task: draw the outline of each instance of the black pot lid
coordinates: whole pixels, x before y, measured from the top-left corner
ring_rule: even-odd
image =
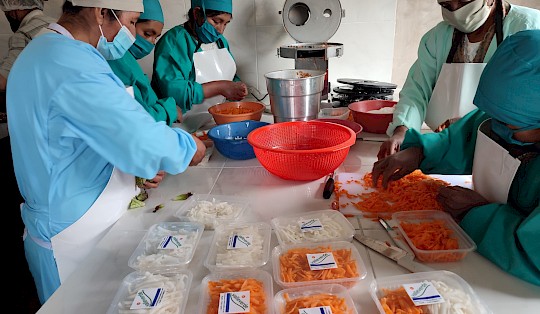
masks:
[[[391,83],[382,82],[370,80],[355,79],[343,78],[341,79],[337,79],[338,84],[339,83],[351,85],[355,87],[362,88],[369,88],[390,89],[396,89],[398,85]]]
[[[339,0],[286,0],[282,12],[283,25],[290,36],[298,42],[305,43],[314,43],[327,42],[335,33],[340,25],[342,14],[342,8]]]

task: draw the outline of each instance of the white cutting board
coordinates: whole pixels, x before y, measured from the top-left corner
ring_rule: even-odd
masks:
[[[374,189],[370,188],[366,189],[359,183],[353,182],[355,181],[362,182],[362,178],[366,174],[362,173],[337,173],[334,180],[341,183],[341,190],[347,190],[349,193],[354,195],[368,193],[375,191]],[[471,189],[472,189],[472,175],[446,175],[432,174],[428,176],[446,181],[452,185],[456,185]],[[358,202],[359,198],[349,199],[345,196],[340,196],[339,201],[340,211],[345,215],[362,215],[362,212],[357,209],[351,202]]]

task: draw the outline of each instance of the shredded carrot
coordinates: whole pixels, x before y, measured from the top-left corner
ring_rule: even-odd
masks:
[[[395,290],[386,289],[382,289],[384,296],[378,299],[380,302],[386,314],[426,314],[427,312],[420,307],[415,306],[413,302],[403,287],[401,287]]]
[[[431,221],[428,221],[416,223],[400,222],[400,225],[416,248],[420,250],[431,251],[442,251],[440,252],[431,252],[427,253],[417,252],[416,257],[420,260],[426,262],[448,262],[460,260],[465,256],[465,252],[448,252],[459,249],[458,239],[454,235],[454,231],[446,226],[445,222],[441,220],[435,220]]]
[[[208,138],[208,136],[207,131],[203,131],[201,135],[197,135],[197,133],[192,133],[192,135],[196,136],[198,138],[202,141],[207,140]]]
[[[351,194],[346,190],[342,189],[343,182],[335,182],[335,194],[341,208],[347,206],[347,200],[356,208],[363,213],[365,217],[372,218],[382,217],[389,218],[393,212],[412,210],[443,210],[442,206],[437,202],[436,197],[439,187],[450,185],[446,182],[423,174],[419,169],[404,177],[399,180],[390,182],[387,189],[382,189],[382,178],[379,178],[378,186],[375,191],[357,194]],[[349,184],[353,183],[361,185],[366,190],[373,189],[371,173],[367,173],[362,180],[352,180],[345,183]],[[354,199],[361,199],[356,203]]]
[[[234,108],[229,108],[217,111],[215,112],[219,114],[229,115],[233,115],[242,114],[251,113],[255,112],[255,110],[250,108],[236,108],[232,107]]]
[[[349,314],[353,312],[348,307],[345,299],[332,294],[322,293],[314,295],[298,297],[298,298],[291,299],[288,294],[284,294],[284,298],[286,302],[284,311],[281,313],[286,314],[294,314],[301,313],[300,310],[307,308],[313,308],[325,306],[329,306],[331,310],[332,314]]]
[[[280,278],[285,282],[300,282],[322,280],[330,280],[352,278],[359,277],[355,259],[353,257],[350,249],[340,249],[332,250],[330,246],[322,246],[314,248],[296,248],[290,249],[279,257],[280,263]],[[338,267],[321,270],[311,270],[308,259],[306,254],[326,253],[331,252]]]
[[[261,281],[250,278],[245,279],[223,279],[219,281],[212,281],[208,282],[208,292],[210,297],[210,301],[207,308],[207,314],[217,314],[219,309],[220,293],[250,291],[250,311],[245,313],[256,314],[262,314],[267,313],[266,296],[263,284]]]

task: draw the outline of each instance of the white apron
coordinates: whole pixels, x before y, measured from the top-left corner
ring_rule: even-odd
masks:
[[[482,123],[479,127],[475,149],[473,165],[473,173],[472,177],[474,190],[480,194],[490,202],[495,203],[506,204],[507,202],[509,191],[515,175],[521,163],[519,159],[512,157],[509,152],[485,134],[490,132],[490,120]]]
[[[236,73],[236,65],[234,60],[229,52],[225,47],[220,49],[212,49],[194,53],[193,59],[196,76],[196,82],[201,84],[213,81],[222,80],[227,80],[232,81]],[[183,122],[188,132],[195,132],[202,126],[211,121],[212,117],[208,110],[211,106],[225,101],[225,96],[218,95],[213,97],[207,98],[200,104],[193,104],[191,109],[183,115]]]
[[[139,190],[135,185],[135,177],[114,168],[108,183],[104,190],[95,202],[81,218],[51,239],[52,246],[58,269],[60,280],[63,283],[68,277],[86,257],[108,230],[127,210],[131,199],[138,194]]]
[[[430,100],[426,110],[426,114],[425,123],[433,130],[449,119],[456,118],[460,118],[476,108],[476,106],[472,103],[478,86],[479,80],[486,63],[444,63],[435,86]]]

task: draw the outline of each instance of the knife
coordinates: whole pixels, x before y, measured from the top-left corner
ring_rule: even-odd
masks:
[[[334,184],[334,178],[333,180],[334,173],[330,173],[329,177],[325,184],[323,191],[323,198],[325,199],[329,199],[332,194],[334,190],[335,185]]]
[[[381,218],[378,219],[380,223],[387,232],[391,238],[394,244],[395,244],[402,249],[406,251],[410,254],[414,256],[415,254],[407,244],[405,241],[406,241],[402,235],[391,226],[390,225],[385,219]]]
[[[359,234],[355,234],[354,239],[373,250],[395,261],[399,265],[413,273],[417,272],[432,271],[434,270],[429,267],[418,262],[414,261],[414,255],[412,255],[406,251],[396,246],[390,245],[385,242],[365,236]]]

